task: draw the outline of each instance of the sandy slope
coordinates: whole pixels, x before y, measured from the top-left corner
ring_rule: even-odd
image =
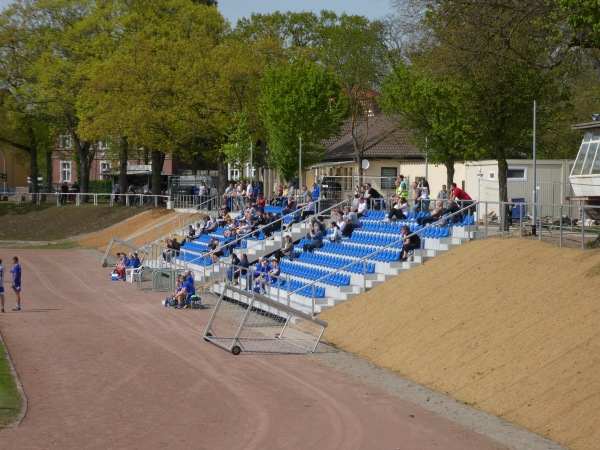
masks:
[[[559,248],[532,240],[510,238],[502,239],[496,238],[472,242],[436,258],[352,300],[324,313],[320,317],[330,323],[324,338],[339,347],[409,379],[428,386],[575,449],[596,449],[600,440],[600,252]]]
[[[163,209],[153,209],[114,225],[99,232],[82,238],[78,240],[78,244],[85,248],[92,248],[104,252],[112,237],[118,237],[123,239],[138,232],[146,230],[157,224],[179,215],[177,212]],[[174,222],[169,228],[161,229],[143,236],[134,241],[137,245],[142,245],[155,239],[162,237],[162,233],[172,233],[177,227],[178,222]],[[204,217],[204,215],[189,215],[197,218]]]

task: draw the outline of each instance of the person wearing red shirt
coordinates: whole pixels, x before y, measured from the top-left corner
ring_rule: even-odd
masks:
[[[474,203],[469,195],[462,189],[457,187],[456,183],[451,183],[451,194],[450,199],[456,201],[460,206],[462,208],[466,207]],[[470,215],[475,213],[475,208],[469,208],[465,213]]]

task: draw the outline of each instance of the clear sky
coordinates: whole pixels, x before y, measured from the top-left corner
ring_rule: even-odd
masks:
[[[391,12],[389,4],[389,0],[218,0],[218,8],[221,12],[234,26],[239,18],[245,17],[249,17],[252,12],[267,14],[278,10],[283,12],[288,11],[300,12],[301,11],[313,11],[317,13],[324,9],[331,10],[339,14],[343,13],[361,15],[368,17],[370,19],[379,19]],[[4,8],[8,4],[12,3],[12,0],[0,0],[0,8]]]

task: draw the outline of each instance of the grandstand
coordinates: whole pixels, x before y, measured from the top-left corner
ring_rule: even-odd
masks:
[[[461,216],[462,210],[452,218],[425,226],[417,225],[417,218],[423,217],[423,213],[405,220],[393,222],[384,221],[386,213],[382,211],[371,211],[361,221],[362,227],[355,230],[350,238],[336,244],[325,239],[322,247],[310,252],[301,251],[303,244],[308,243],[307,235],[309,228],[308,220],[291,224],[296,216],[292,213],[282,218],[285,230],[273,232],[273,239],[267,239],[260,229],[245,237],[238,238],[232,245],[237,253],[246,253],[252,265],[261,257],[269,257],[282,246],[284,235],[290,235],[299,253],[292,261],[288,256],[281,259],[280,276],[268,286],[265,294],[273,300],[314,315],[362,293],[411,268],[422,263],[451,248],[475,237],[476,231],[473,215]],[[215,264],[208,255],[208,243],[212,237],[223,243],[226,228],[222,227],[215,231],[185,244],[178,253],[168,260],[162,257],[165,245],[159,239],[148,246],[148,257],[145,264],[150,267],[176,270],[191,269],[196,275],[196,282],[209,287],[216,295],[221,293],[227,281],[225,272],[230,266],[229,251]],[[400,261],[402,246],[401,228],[404,224],[421,237],[421,246],[408,261]],[[241,285],[252,289],[254,282],[254,270],[250,270]],[[268,206],[267,212],[281,212],[281,207]],[[184,236],[188,224],[183,223],[179,233]],[[327,214],[341,203],[322,213]],[[240,295],[237,301],[245,301]]]

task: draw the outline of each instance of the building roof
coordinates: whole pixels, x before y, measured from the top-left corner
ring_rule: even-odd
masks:
[[[401,159],[424,158],[423,152],[410,143],[406,132],[398,129],[399,116],[391,116],[379,114],[373,116],[359,118],[355,127],[355,132],[359,137],[363,137],[367,134],[363,158],[392,158]],[[327,155],[322,159],[326,161],[347,160],[354,157],[354,147],[352,137],[351,118],[343,126],[339,137],[328,139],[324,143],[328,150]]]
[[[594,121],[592,122],[585,123],[573,125],[572,124],[571,129],[576,130],[582,130],[600,128],[600,121]]]

